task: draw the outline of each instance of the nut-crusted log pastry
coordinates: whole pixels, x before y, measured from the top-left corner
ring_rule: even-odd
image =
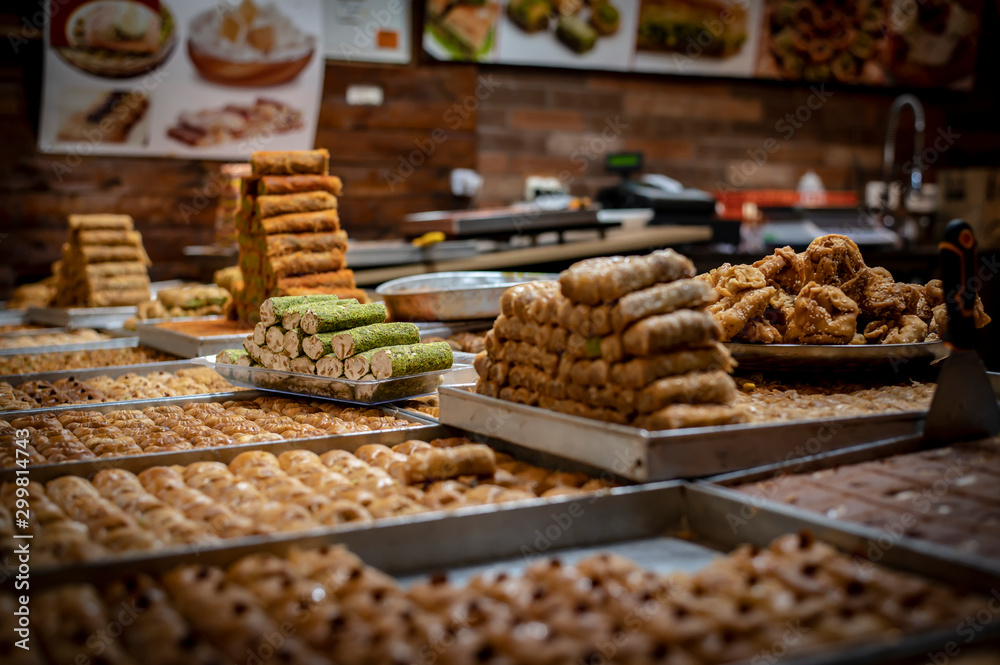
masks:
[[[303,345],[304,340],[308,338],[300,329],[294,329],[285,333],[283,337],[283,353],[291,359],[296,359],[304,354]]]
[[[633,257],[612,257],[589,259],[576,263],[560,275],[559,281],[563,295],[575,302],[593,305],[616,300],[627,294],[656,284],[694,276],[694,267],[690,260],[671,249],[664,249],[645,256]]]
[[[804,279],[808,282],[838,287],[850,298],[856,302],[860,301],[868,279],[868,269],[857,245],[849,238],[842,235],[832,234],[816,238],[806,249],[804,257],[805,268]]]
[[[637,426],[649,430],[679,429],[689,427],[699,427],[734,423],[743,421],[744,416],[742,411],[731,406],[716,404],[674,404],[649,414],[638,418],[633,422]]]
[[[328,193],[320,191],[291,194],[259,196],[256,200],[256,207],[255,212],[261,219],[295,213],[303,213],[334,209],[337,209],[337,198]]]
[[[372,324],[385,322],[388,313],[383,302],[345,307],[329,306],[323,307],[319,306],[310,308],[302,317],[301,322],[302,331],[310,335],[314,335],[320,333],[344,330]]]
[[[369,350],[384,347],[420,343],[420,331],[414,323],[397,322],[395,323],[378,323],[351,329],[335,333],[331,340],[332,351],[341,359]]]
[[[260,223],[263,230],[267,235],[298,233],[319,233],[340,231],[339,214],[336,208],[310,212],[294,212],[261,219]]]
[[[309,151],[260,151],[253,153],[250,160],[252,175],[257,176],[275,175],[279,176],[298,175],[327,175],[329,168],[329,152],[323,148]]]
[[[795,309],[786,331],[785,340],[806,344],[837,344],[850,343],[857,329],[858,304],[837,287],[810,282],[802,289],[795,302]]]
[[[270,326],[265,333],[265,341],[267,348],[271,350],[274,353],[283,353],[284,349],[284,329],[280,326]]]
[[[304,356],[293,358],[290,362],[290,368],[292,372],[307,374],[317,374],[317,363]]]
[[[670,313],[682,309],[697,308],[714,303],[718,298],[711,288],[702,280],[684,279],[665,284],[660,284],[623,296],[611,310],[611,323],[614,331],[620,332],[636,321],[653,315]]]
[[[333,250],[346,251],[347,247],[347,233],[342,231],[325,233],[292,233],[271,235],[267,236],[267,255],[271,257],[283,256],[295,252],[305,251],[314,252],[320,252]]]
[[[915,311],[921,295],[921,291],[913,285],[895,282],[890,272],[883,267],[869,268],[865,287],[858,303],[861,313],[866,317],[876,319],[897,319],[905,313]]]
[[[758,261],[753,264],[764,276],[768,284],[790,294],[797,294],[805,283],[805,266],[803,255],[798,254],[789,246],[776,249],[773,254]]]
[[[328,355],[316,361],[315,366],[315,373],[321,376],[336,378],[344,376],[344,362],[334,355]]]
[[[709,306],[708,310],[718,323],[722,341],[730,340],[741,332],[751,320],[763,314],[777,290],[773,287],[766,286],[761,288],[755,288],[739,291],[732,295],[726,296],[714,304]]]
[[[372,374],[379,380],[395,377],[418,374],[447,369],[453,365],[453,353],[450,346],[445,341],[436,343],[400,345],[387,347],[379,349],[371,356],[370,365]]]
[[[682,375],[660,379],[638,391],[635,401],[635,409],[641,413],[657,411],[671,404],[681,403],[690,404],[730,404],[735,399],[737,391],[734,381],[726,371],[716,370],[707,372],[694,372]]]
[[[252,341],[259,346],[266,345],[266,334],[270,324],[265,324],[262,320],[261,322],[256,323],[252,335]]]
[[[292,175],[290,176],[265,176],[260,178],[257,187],[257,194],[262,195],[276,195],[317,191],[327,192],[335,196],[341,196],[343,184],[339,177],[324,175]]]
[[[345,307],[359,304],[356,299],[346,299],[330,294],[322,294],[320,295],[288,296],[291,297],[310,297],[314,298],[319,297],[321,299],[308,304],[294,306],[286,310],[280,318],[281,326],[286,330],[292,330],[299,329],[303,315],[307,313],[312,307],[320,308],[339,307]]]
[[[712,315],[704,311],[683,310],[675,312],[646,318],[627,329],[621,336],[623,350],[627,355],[644,356],[666,352],[683,345],[695,345],[719,339],[720,329]]]
[[[505,316],[522,320],[543,323],[555,322],[558,310],[564,301],[561,295],[561,288],[558,282],[532,282],[508,288],[501,297],[501,311]]]

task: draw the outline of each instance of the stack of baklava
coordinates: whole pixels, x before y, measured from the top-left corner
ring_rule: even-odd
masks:
[[[364,292],[355,288],[354,273],[346,268],[347,234],[340,229],[337,199],[343,189],[341,179],[328,175],[329,155],[326,150],[289,152],[256,152],[251,159],[252,175],[242,180],[242,198],[237,223],[241,270],[244,284],[237,301],[237,313],[242,321],[257,321],[259,304],[271,296],[327,294],[364,301]]]
[[[670,249],[644,256],[599,258],[578,262],[562,273],[558,282],[534,282],[509,288],[501,298],[501,312],[486,340],[486,350],[477,356],[475,364],[480,377],[476,390],[481,394],[571,414],[652,429],[666,429],[736,422],[742,414],[731,406],[737,392],[729,373],[733,364],[728,352],[719,342],[720,328],[706,308],[717,299],[710,285],[695,279],[693,263]]]
[[[95,215],[69,215],[70,240],[62,247],[62,257],[57,274],[57,286],[53,301],[55,307],[105,307],[134,305],[150,300],[150,283],[147,271],[150,261],[143,247],[141,234],[135,230],[131,216],[99,214]]]

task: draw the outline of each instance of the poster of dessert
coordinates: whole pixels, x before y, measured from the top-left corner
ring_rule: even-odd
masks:
[[[242,159],[257,150],[303,150],[314,146],[324,68],[324,0],[49,0],[50,21],[46,31],[45,72],[39,146],[41,151],[81,155],[94,154],[151,155],[213,159]]]

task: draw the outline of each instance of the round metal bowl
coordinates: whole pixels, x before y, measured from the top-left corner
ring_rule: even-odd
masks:
[[[383,299],[393,321],[451,321],[496,318],[500,313],[500,298],[505,290],[514,285],[534,281],[554,281],[559,275],[548,273],[513,272],[442,272],[412,276],[389,281],[378,287],[376,291]]]

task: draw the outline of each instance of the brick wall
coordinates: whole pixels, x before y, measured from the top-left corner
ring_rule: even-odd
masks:
[[[603,154],[610,150],[643,150],[649,172],[663,172],[693,186],[793,187],[804,170],[814,168],[830,188],[856,188],[879,173],[886,112],[896,91],[837,90],[797,128],[781,119],[810,104],[809,88],[762,82],[695,79],[463,65],[353,66],[327,65],[317,144],[332,151],[332,170],[345,178],[346,192],[342,205],[344,223],[353,238],[388,237],[406,213],[463,205],[451,196],[447,175],[455,167],[477,167],[487,178],[481,204],[505,204],[521,197],[525,175],[563,175],[577,194],[592,194],[616,179],[603,174]],[[181,252],[183,246],[211,242],[215,200],[201,200],[217,162],[155,159],[86,158],[60,181],[51,165],[62,158],[38,154],[34,147],[41,76],[41,43],[35,39],[15,55],[3,39],[0,60],[0,299],[13,284],[44,278],[63,241],[66,215],[72,212],[120,212],[134,215],[154,262],[155,280],[195,274]],[[948,126],[959,136],[935,166],[1000,165],[999,90],[1000,41],[984,40],[975,93],[920,92],[928,108],[929,136]],[[386,104],[375,109],[346,106],[343,94],[350,83],[374,83],[384,87]],[[0,12],[0,32],[18,31],[18,15]],[[999,23],[992,3],[985,32],[994,35]],[[185,221],[179,211],[184,204],[197,209]],[[908,139],[901,142],[900,155],[908,149]]]

